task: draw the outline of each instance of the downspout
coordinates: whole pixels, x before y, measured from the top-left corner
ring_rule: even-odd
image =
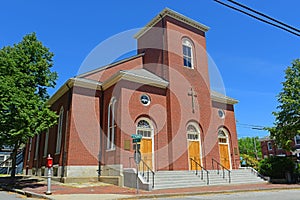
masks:
[[[100,105],[99,104],[100,113],[99,111],[100,118],[100,122],[99,126],[100,130],[100,140],[98,162],[98,181],[100,181],[101,172],[102,170],[101,171],[102,157],[102,148],[103,132],[103,122],[104,122],[103,118],[104,102],[104,93],[102,85],[101,86],[101,97],[100,97],[101,99],[99,103]]]
[[[66,85],[68,88],[68,104],[67,108],[66,123],[66,128],[65,132],[63,153],[62,160],[62,167],[61,178],[63,179],[65,176],[66,178],[65,173],[66,157],[67,152],[66,148],[67,150],[67,134],[69,130],[69,113],[71,105],[71,101],[72,97],[71,88],[68,84],[67,82]]]

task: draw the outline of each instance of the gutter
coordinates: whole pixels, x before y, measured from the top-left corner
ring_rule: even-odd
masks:
[[[98,164],[98,181],[100,181],[101,172],[102,170],[101,171],[102,159],[102,147],[103,133],[104,135],[103,128],[103,124],[104,120],[103,118],[104,102],[104,94],[103,87],[101,84],[100,88],[101,86],[101,95],[100,99],[101,98],[99,103],[100,105],[99,104],[100,111],[99,116],[100,114],[100,120],[99,125],[100,131],[99,135],[100,141],[99,147]]]

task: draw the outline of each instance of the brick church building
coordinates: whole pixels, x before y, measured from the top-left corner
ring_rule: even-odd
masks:
[[[77,177],[122,176],[122,170],[131,167],[134,148],[131,135],[136,134],[142,135],[142,139],[139,144],[142,159],[153,171],[170,170],[195,170],[195,162],[207,169],[212,169],[212,160],[214,159],[228,169],[238,169],[240,165],[234,107],[237,101],[218,92],[211,90],[208,68],[208,61],[206,49],[206,34],[208,27],[169,9],[164,9],[135,35],[137,42],[137,55],[96,69],[69,79],[48,101],[52,109],[59,115],[58,124],[47,131],[31,138],[27,145],[24,163],[24,174],[46,175],[45,167],[48,154],[53,157],[53,175],[58,177],[71,178]]]

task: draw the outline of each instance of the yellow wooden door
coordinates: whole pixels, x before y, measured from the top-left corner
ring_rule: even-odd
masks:
[[[228,169],[230,169],[230,162],[229,158],[228,145],[226,144],[219,144],[220,154],[220,162],[222,165]]]
[[[188,149],[190,166],[190,170],[196,170],[196,169],[200,170],[201,168],[198,166],[196,166],[195,162],[191,161],[191,158],[201,165],[200,156],[200,148],[199,141],[189,141],[189,145]]]
[[[143,138],[141,141],[140,147],[141,157],[144,162],[151,168],[149,169],[153,169],[152,162],[152,139],[149,139]],[[140,169],[141,171],[143,168],[142,164],[141,162]],[[144,170],[148,169],[145,166],[144,165]]]

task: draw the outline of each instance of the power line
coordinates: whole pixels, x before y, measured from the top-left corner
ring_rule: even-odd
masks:
[[[227,0],[248,10],[264,17],[277,23],[279,24],[276,24],[249,13],[243,10],[230,5],[220,1],[221,0],[214,0],[214,1],[227,7],[242,13],[258,20],[263,22],[281,29],[295,35],[300,36],[300,31],[300,30],[293,27],[277,20],[255,10],[241,4],[233,1],[231,0]],[[277,25],[280,24],[282,25]],[[297,33],[298,31],[299,33]],[[290,30],[291,29],[293,30]]]
[[[273,18],[265,14],[255,10],[249,7],[239,3],[232,0],[227,0],[230,2],[237,5],[250,11],[262,16],[275,22],[291,29],[299,33],[300,33],[300,30],[289,25]]]
[[[252,129],[259,130],[264,130],[265,126],[258,125],[248,124],[241,123],[237,122],[237,126],[239,127]]]

